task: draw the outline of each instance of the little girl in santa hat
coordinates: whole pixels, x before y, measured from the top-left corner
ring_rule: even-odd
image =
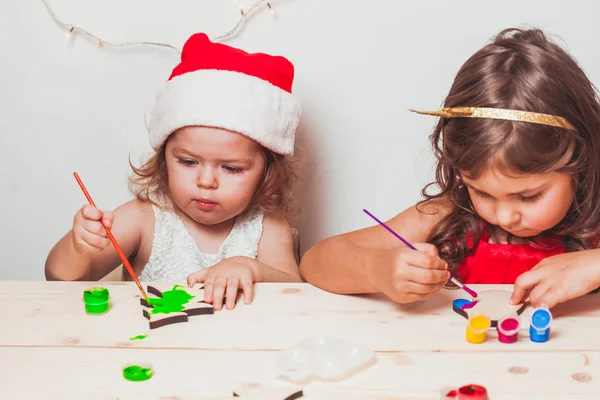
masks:
[[[51,249],[46,262],[46,278],[56,280],[98,280],[117,268],[122,262],[107,236],[101,221],[110,229],[142,281],[186,281],[191,286],[198,281],[205,283],[205,301],[213,303],[216,310],[221,309],[225,297],[228,310],[234,307],[238,289],[243,289],[245,304],[251,303],[254,281],[301,281],[293,251],[293,240],[288,222],[291,214],[292,186],[295,175],[292,165],[295,133],[301,112],[300,102],[291,92],[295,68],[286,58],[262,53],[250,53],[219,43],[212,43],[205,34],[199,33],[190,37],[183,48],[181,60],[157,95],[146,116],[150,143],[155,152],[141,167],[132,167],[131,189],[136,198],[111,211],[102,211],[89,205],[83,206],[74,217],[73,228]]]

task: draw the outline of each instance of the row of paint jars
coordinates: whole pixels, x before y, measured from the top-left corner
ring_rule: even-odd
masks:
[[[545,342],[549,339],[552,316],[549,310],[546,306],[541,306],[533,311],[531,318],[529,329],[529,336],[531,341],[536,342]],[[466,330],[466,341],[477,344],[482,343],[486,340],[487,332],[491,325],[491,321],[487,315],[483,314],[474,314],[469,317]],[[520,322],[518,314],[510,314],[498,320],[495,327],[498,334],[498,340],[503,343],[513,343],[517,341],[520,328]]]

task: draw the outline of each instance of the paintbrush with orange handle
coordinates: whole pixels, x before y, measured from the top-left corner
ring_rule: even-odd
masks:
[[[101,222],[104,227],[109,238],[116,250],[123,264],[138,287],[142,294],[145,300],[148,301],[148,297],[146,293],[140,283],[137,276],[128,261],[127,258],[121,249],[112,233],[109,228],[104,225],[101,220]],[[73,174],[84,194],[88,201],[92,206],[97,207],[88,192],[80,178],[78,174],[75,171]]]

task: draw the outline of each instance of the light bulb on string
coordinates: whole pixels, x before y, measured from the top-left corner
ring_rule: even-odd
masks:
[[[66,36],[70,37],[77,33],[92,39],[100,47],[120,47],[143,46],[149,46],[167,48],[174,50],[181,55],[181,50],[176,47],[166,43],[144,41],[142,42],[126,42],[116,43],[105,40],[93,34],[80,26],[69,24],[61,20],[55,13],[50,4],[50,0],[43,0],[48,12],[57,25],[66,30]],[[258,9],[262,6],[266,5],[272,15],[275,15],[274,10],[270,3],[266,0],[258,0],[246,10],[238,1],[234,0],[238,5],[241,16],[235,26],[227,32],[221,35],[214,37],[212,40],[216,42],[222,42],[228,40],[236,35],[240,30],[244,23],[253,11]]]

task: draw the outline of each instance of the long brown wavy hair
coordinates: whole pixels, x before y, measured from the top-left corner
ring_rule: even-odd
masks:
[[[597,244],[594,240],[600,233],[600,106],[596,90],[576,61],[564,50],[552,41],[540,30],[507,29],[498,34],[492,42],[475,53],[461,66],[442,107],[468,106],[513,109],[549,114],[564,117],[575,126],[576,131],[536,124],[501,120],[468,118],[440,119],[430,137],[437,164],[435,181],[425,186],[421,192],[424,198],[417,206],[428,200],[445,198],[451,202],[450,211],[430,231],[427,241],[435,245],[453,273],[475,247],[469,245],[469,237],[477,244],[487,229],[494,240],[494,229],[474,212],[466,186],[462,183],[460,170],[476,180],[484,169],[492,166],[506,172],[518,174],[560,172],[571,174],[576,190],[574,201],[562,221],[543,235],[558,235],[566,252],[593,248]],[[431,185],[438,185],[439,193],[426,194]],[[535,237],[525,241],[535,246]],[[509,235],[508,242],[514,242],[515,238]]]
[[[294,193],[297,181],[297,172],[301,158],[297,151],[295,156],[283,156],[261,146],[265,163],[265,168],[260,182],[250,202],[243,212],[257,210],[284,218],[289,222],[299,215],[299,210]],[[168,183],[168,177],[165,152],[167,141],[139,167],[134,166],[130,160],[129,162],[133,172],[129,179],[129,188],[132,194],[139,200],[143,202],[153,204],[161,208],[168,208],[172,207]]]

